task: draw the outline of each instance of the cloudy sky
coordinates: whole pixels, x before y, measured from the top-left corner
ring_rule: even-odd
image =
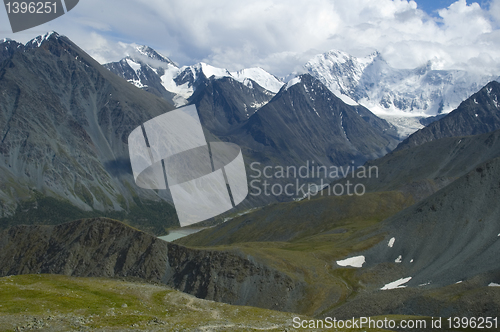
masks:
[[[47,31],[54,30],[67,36],[101,62],[115,61],[123,57],[132,43],[149,45],[181,65],[190,65],[200,61],[232,70],[255,66],[260,66],[278,76],[285,76],[291,72],[300,70],[301,66],[314,55],[333,49],[341,50],[356,56],[365,56],[378,49],[391,65],[400,68],[414,68],[431,60],[435,69],[464,68],[500,75],[500,0],[466,1],[429,0],[425,1],[386,0],[191,0],[82,0],[71,12],[62,17],[38,27],[12,35],[5,10],[0,10],[0,38],[6,37],[24,42]]]

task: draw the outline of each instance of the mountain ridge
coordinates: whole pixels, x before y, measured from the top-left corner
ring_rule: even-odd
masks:
[[[173,102],[177,106],[181,106],[185,105],[195,92],[196,87],[211,78],[216,79],[231,78],[241,83],[250,88],[255,84],[273,94],[277,93],[283,84],[280,80],[260,67],[248,68],[233,72],[231,72],[226,69],[214,67],[206,63],[202,62],[189,66],[178,67],[174,62],[147,46],[137,46],[136,51],[141,55],[132,54],[117,62],[108,63],[103,65],[109,70],[137,86]],[[150,62],[157,59],[161,60],[160,64]],[[151,82],[154,82],[153,87]]]
[[[191,249],[161,240],[153,236],[132,228],[118,221],[105,218],[93,218],[74,221],[54,226],[15,226],[0,233],[0,276],[46,273],[85,277],[137,278],[148,281],[167,285],[200,298],[232,304],[257,306],[263,308],[273,308],[285,311],[297,311],[298,305],[295,300],[304,294],[304,286],[301,281],[293,279],[285,273],[259,263],[235,250],[205,250]]]

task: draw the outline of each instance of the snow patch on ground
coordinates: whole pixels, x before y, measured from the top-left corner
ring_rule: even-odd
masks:
[[[409,277],[405,278],[402,278],[398,280],[385,285],[385,286],[382,287],[381,290],[388,290],[400,288],[404,288],[407,286],[402,286],[406,283],[409,282],[412,278],[413,277]]]
[[[344,266],[342,267],[349,266],[359,268],[361,268],[365,262],[365,256],[361,255],[362,256],[357,256],[349,258],[343,260],[337,261],[335,262],[340,266]]]
[[[488,285],[490,287],[500,287],[500,284],[494,283],[493,282]]]
[[[394,238],[396,237],[394,237],[390,239],[388,244],[389,245],[387,246],[392,248],[394,244],[396,239]]]

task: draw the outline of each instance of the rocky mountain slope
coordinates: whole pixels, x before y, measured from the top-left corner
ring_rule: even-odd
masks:
[[[365,109],[349,106],[336,97],[321,82],[306,74],[295,79],[282,88],[278,94],[255,114],[240,128],[231,135],[238,142],[246,142],[246,146],[256,152],[264,153],[275,158],[280,157],[285,163],[277,164],[282,166],[295,165],[304,165],[307,160],[313,160],[324,165],[345,165],[352,162],[359,163],[364,160],[383,155],[389,151],[397,141],[394,128]]]
[[[411,195],[417,201],[423,199],[449,184],[472,170],[478,165],[500,156],[500,130],[493,132],[471,136],[448,137],[429,142],[410,148],[394,151],[379,159],[367,162],[364,166],[368,169],[372,168],[377,170],[378,176],[353,179],[351,175],[330,185],[334,186],[338,183],[345,184],[347,180],[364,186],[367,192],[386,191],[398,190]]]
[[[212,133],[219,136],[228,136],[249,119],[259,109],[273,98],[274,94],[256,84],[250,82],[244,84],[230,77],[215,78],[213,76],[209,78],[199,79],[197,88],[193,95],[189,98],[189,103],[196,105],[202,125]]]
[[[498,274],[500,270],[500,264],[496,258],[500,245],[499,237],[500,231],[499,219],[500,209],[496,203],[500,193],[500,157],[479,165],[473,170],[446,187],[424,200],[384,221],[383,231],[387,231],[387,239],[365,253],[367,266],[373,266],[378,262],[400,262],[406,277],[413,277],[406,285],[415,287],[426,283],[431,287],[449,285],[481,275],[491,274],[491,279],[485,285],[498,281]],[[391,246],[387,245],[391,237],[395,239]]]
[[[24,45],[9,41],[0,44],[0,49],[7,49],[2,55],[0,67],[0,127],[2,138],[0,144],[0,198],[1,202],[0,211],[2,217],[21,217],[27,208],[26,201],[32,210],[42,205],[43,198],[53,198],[44,207],[59,215],[62,206],[74,208],[63,218],[74,218],[81,212],[117,213],[117,217],[124,218],[134,211],[145,227],[161,231],[167,226],[176,224],[172,206],[155,192],[141,189],[135,186],[131,173],[128,155],[127,138],[130,132],[145,121],[174,108],[162,99],[140,90],[105,69],[67,38],[56,33],[51,33],[38,37]],[[43,220],[28,220],[23,222],[44,222]],[[164,225],[152,226],[159,221]],[[49,223],[51,212],[45,221]]]
[[[369,286],[362,295],[345,303],[343,307],[334,309],[324,314],[345,317],[360,314],[374,315],[390,312],[397,314],[417,313],[421,315],[450,316],[450,312],[475,312],[484,317],[495,316],[498,309],[499,274],[500,268],[497,258],[500,243],[499,239],[500,229],[498,222],[500,211],[496,203],[499,195],[500,171],[500,159],[497,158],[478,166],[472,171],[431,196],[384,221],[380,230],[383,240],[375,246],[365,251],[350,252],[350,257],[363,257],[363,267],[358,274],[378,276],[378,281]]]

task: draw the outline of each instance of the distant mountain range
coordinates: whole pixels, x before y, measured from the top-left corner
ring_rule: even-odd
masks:
[[[197,106],[203,125],[210,131],[223,139],[236,142],[243,147],[252,160],[265,161],[270,156],[281,165],[300,165],[309,159],[324,164],[348,164],[353,160],[357,163],[361,163],[365,160],[379,157],[392,149],[398,138],[396,128],[372,114],[369,110],[357,104],[353,106],[347,105],[330,91],[319,81],[307,74],[296,78],[286,84],[274,76],[259,68],[252,68],[234,72],[201,63],[195,65],[178,68],[171,61],[145,46],[138,46],[135,53],[120,61],[104,65],[108,69],[147,91],[149,82],[160,78],[166,91],[176,93],[172,101],[178,105],[191,102]],[[161,65],[151,61],[162,59]]]
[[[494,76],[476,74],[461,70],[439,70],[433,69],[433,63],[429,61],[426,65],[413,69],[397,69],[390,66],[379,52],[364,58],[357,58],[346,53],[338,51],[331,51],[315,57],[305,65],[308,71],[332,90],[366,106],[376,114],[400,115],[404,113],[432,116],[452,111],[464,100],[492,80],[498,79],[498,75]]]
[[[263,153],[272,157],[275,161],[278,156],[282,162],[274,165],[303,165],[307,161],[314,161],[321,165],[349,165],[353,160],[355,164],[362,164],[364,160],[376,158],[385,154],[393,148],[397,141],[397,134],[395,128],[383,120],[377,117],[362,106],[349,106],[338,98],[319,81],[308,74],[304,74],[291,81],[267,104],[258,110],[246,123],[231,134],[233,140],[249,148],[257,154]]]
[[[136,52],[117,62],[105,64],[104,66],[116,74],[137,86],[155,94],[164,97],[175,105],[180,106],[186,104],[198,86],[208,79],[213,77],[214,79],[231,78],[243,84],[249,88],[252,88],[254,83],[273,94],[277,93],[284,83],[277,78],[260,68],[252,68],[246,69],[236,72],[229,72],[228,70],[214,67],[204,63],[200,63],[190,66],[179,67],[169,59],[159,54],[154,50],[146,46],[139,46],[135,48]]]
[[[130,167],[127,143],[128,134],[142,123],[175,108],[167,101],[196,104],[208,141],[222,140],[240,144],[249,170],[252,161],[264,166],[300,167],[313,162],[319,165],[334,165],[363,164],[366,160],[383,156],[398,144],[396,129],[361,106],[348,106],[317,80],[306,73],[285,85],[273,76],[258,68],[232,73],[203,64],[179,68],[174,63],[147,47],[138,48],[140,60],[130,57],[104,68],[68,39],[52,32],[23,44],[7,41],[1,44],[0,85],[5,92],[0,98],[2,140],[0,147],[2,154],[2,183],[9,184],[0,194],[4,227],[21,223],[56,223],[66,220],[103,215],[122,219],[132,219],[135,226],[160,234],[177,223],[168,190],[156,192],[140,189],[134,183]],[[289,197],[264,196],[250,197],[239,209],[264,205],[277,200],[290,200],[300,194]],[[304,183],[315,182],[316,178],[307,178]],[[175,86],[177,90],[169,91],[164,87]],[[113,70],[129,81],[114,75]]]
[[[378,116],[386,119],[398,127],[400,136],[404,138],[430,122],[425,119],[441,114],[448,113],[490,81],[499,80],[498,76],[476,74],[462,70],[436,70],[432,62],[415,69],[399,69],[391,67],[378,51],[364,58],[358,58],[340,51],[334,50],[316,56],[304,65],[304,70],[320,81],[338,97],[350,105],[363,105]],[[185,104],[196,89],[200,77],[217,78],[230,77],[247,85],[253,82],[274,94],[286,83],[285,79],[279,79],[260,68],[243,69],[237,72],[230,72],[225,69],[213,67],[204,63],[178,68],[172,61],[146,46],[137,46],[135,52],[118,62],[106,64],[105,67],[139,87],[172,101],[177,106]],[[294,78],[293,73],[288,79]]]

